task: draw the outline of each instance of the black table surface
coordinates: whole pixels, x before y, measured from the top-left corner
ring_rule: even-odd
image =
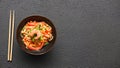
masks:
[[[120,0],[0,0],[0,68],[120,68]],[[22,51],[18,44],[16,40],[16,29],[20,21],[26,17],[30,16],[32,15],[39,15],[44,16],[48,18],[52,21],[56,28],[57,32],[57,37],[53,50],[46,54],[41,56],[35,56],[29,55]],[[8,31],[9,15],[9,11],[10,9],[14,9],[16,13],[15,18],[15,32],[14,39],[13,56],[13,60],[11,63],[7,62],[7,47]]]

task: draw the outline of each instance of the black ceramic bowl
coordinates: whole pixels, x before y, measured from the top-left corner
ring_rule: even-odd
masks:
[[[42,16],[30,16],[22,20],[18,26],[16,36],[18,43],[24,52],[25,51],[27,53],[34,55],[41,55],[46,53],[52,49],[53,47],[54,42],[55,44],[56,36],[56,31],[55,27],[50,20]],[[35,21],[39,22],[44,21],[45,22],[52,27],[52,30],[53,40],[49,42],[49,44],[45,46],[41,49],[38,51],[31,51],[33,50],[26,49],[26,46],[22,40],[22,38],[20,34],[22,29],[27,23],[28,22],[30,21]]]

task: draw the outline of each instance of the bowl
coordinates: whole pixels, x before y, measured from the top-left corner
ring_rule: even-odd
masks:
[[[34,55],[40,55],[44,54],[48,52],[52,49],[56,39],[56,31],[55,27],[52,22],[52,20],[51,22],[48,18],[41,16],[30,16],[28,17],[27,17],[21,21],[17,28],[16,34],[16,38],[18,43],[23,51],[24,51],[29,54]],[[44,21],[45,22],[52,27],[52,34],[54,38],[50,41],[48,45],[45,46],[41,49],[39,51],[35,51],[27,49],[26,46],[22,40],[22,38],[20,34],[22,29],[27,23],[28,22],[30,21],[35,21],[39,22]]]

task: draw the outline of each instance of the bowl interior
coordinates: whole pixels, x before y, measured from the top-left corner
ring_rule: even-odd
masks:
[[[51,50],[56,39],[56,31],[55,27],[50,20],[44,17],[40,16],[30,16],[22,20],[18,26],[17,31],[16,35],[17,34],[16,36],[18,43],[22,49],[23,50],[27,53],[34,55],[40,55],[46,53]],[[22,29],[27,23],[28,22],[30,21],[35,21],[39,22],[44,21],[45,22],[52,27],[52,33],[53,37],[54,37],[52,41],[51,40],[49,44],[45,46],[41,49],[38,51],[32,51],[28,49],[26,49],[26,47],[23,41],[22,42],[22,38],[20,34]]]

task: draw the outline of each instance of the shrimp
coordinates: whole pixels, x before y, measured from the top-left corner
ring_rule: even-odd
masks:
[[[38,30],[32,30],[34,31],[30,32],[29,36],[33,37],[35,35],[36,33],[36,35],[35,39],[39,39],[41,35],[41,32]]]

